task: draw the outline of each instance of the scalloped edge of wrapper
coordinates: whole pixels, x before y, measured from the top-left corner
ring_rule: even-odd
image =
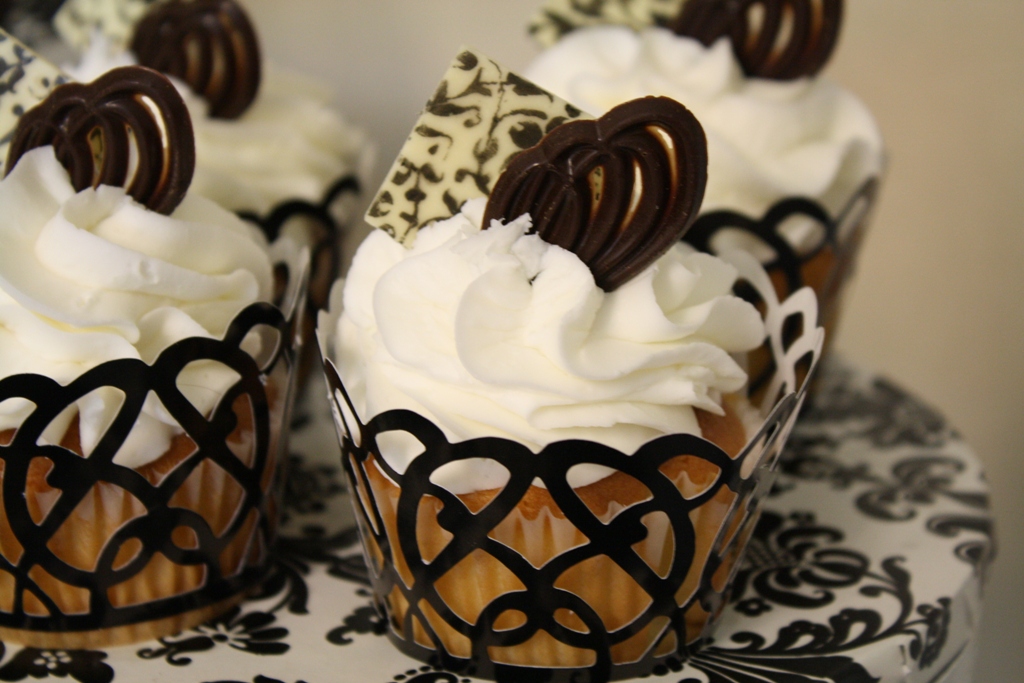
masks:
[[[7,174],[6,162],[11,141],[22,114],[40,103],[58,86],[73,80],[61,70],[34,52],[0,27],[0,178]]]

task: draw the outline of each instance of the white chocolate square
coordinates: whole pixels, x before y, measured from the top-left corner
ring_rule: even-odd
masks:
[[[71,80],[58,68],[40,57],[12,36],[0,29],[0,178],[6,173],[5,167],[10,144],[21,115],[45,99],[55,87]]]
[[[531,21],[528,29],[531,35],[542,45],[546,47],[555,43],[565,34],[579,28],[598,25],[624,25],[639,31],[646,27],[662,25],[679,15],[686,0],[591,0],[584,2],[577,0],[548,0]]]
[[[569,120],[591,118],[565,101],[549,93],[476,51],[464,48],[452,63],[392,166],[366,214],[367,223],[386,231],[402,243],[409,244],[420,227],[456,214],[467,200],[488,195],[497,179],[513,156],[537,143],[548,131]]]

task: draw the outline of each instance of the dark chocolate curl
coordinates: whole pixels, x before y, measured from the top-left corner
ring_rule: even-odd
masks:
[[[515,156],[494,186],[485,212],[484,229],[495,219],[510,221],[527,212],[533,218],[533,229],[546,241],[574,252],[593,272],[597,285],[611,292],[649,267],[681,237],[698,213],[707,180],[707,145],[703,130],[691,112],[673,99],[649,96],[617,106],[597,120],[572,121],[555,128],[536,145]]]
[[[233,119],[242,115],[255,99],[260,85],[261,65],[259,45],[253,25],[244,11],[234,0],[172,0],[164,3],[157,3],[138,23],[130,48],[141,64],[183,80],[196,92],[207,100],[211,117]]]
[[[45,100],[22,116],[12,138],[6,167],[9,173],[26,151],[52,144],[58,159],[68,171],[74,188],[79,191],[102,184],[124,186],[132,197],[152,210],[169,216],[183,199],[191,182],[195,164],[195,147],[191,120],[185,103],[173,85],[165,76],[148,68],[131,66],[113,69],[89,84],[69,83],[58,87]],[[133,142],[138,152],[138,165],[129,180],[130,148]]]
[[[670,28],[680,35],[691,37],[708,46],[723,36],[729,36],[738,61],[748,76],[778,80],[792,80],[817,74],[828,61],[838,40],[843,14],[843,0],[689,0]]]
[[[684,5],[680,14],[670,26],[675,33],[696,39],[708,48],[720,37],[730,35],[735,21],[735,16],[740,10],[741,0],[688,0]]]

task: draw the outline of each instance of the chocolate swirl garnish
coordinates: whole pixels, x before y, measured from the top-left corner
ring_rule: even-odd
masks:
[[[56,88],[45,100],[22,116],[13,135],[6,168],[10,172],[24,153],[38,147],[53,145],[58,159],[69,172],[72,186],[79,191],[100,185],[125,186],[132,197],[152,210],[169,215],[182,200],[191,182],[195,163],[195,151],[191,120],[185,103],[171,82],[161,74],[147,68],[134,66],[113,69],[89,84],[69,83]],[[129,184],[130,150],[134,143],[138,160]]]
[[[589,266],[599,287],[610,292],[646,269],[681,237],[698,213],[707,180],[707,147],[703,129],[688,109],[670,98],[648,97],[621,104],[596,120],[571,121],[554,129],[537,144],[514,157],[491,191],[484,219],[485,228],[494,219],[509,221],[527,212],[533,217],[534,229],[545,241],[572,251]]]
[[[141,64],[183,80],[209,103],[209,111],[212,118],[237,119],[255,100],[260,85],[261,65],[259,46],[254,28],[247,15],[234,0],[172,0],[156,4],[137,24],[130,48]]]
[[[691,37],[710,47],[722,35],[730,38],[737,59],[748,76],[778,80],[791,80],[816,75],[827,63],[838,40],[843,11],[843,0],[689,0],[670,28],[680,35]]]

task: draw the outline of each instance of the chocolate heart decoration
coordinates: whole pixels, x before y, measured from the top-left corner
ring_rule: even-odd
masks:
[[[599,119],[568,122],[552,130],[539,143],[514,157],[493,187],[485,214],[484,227],[489,226],[492,219],[511,220],[527,212],[532,216],[534,229],[544,240],[574,252],[591,269],[598,285],[607,292],[615,289],[647,268],[679,239],[696,216],[705,192],[707,168],[707,146],[703,130],[691,112],[674,100],[662,97],[647,97],[618,105]]]
[[[191,182],[195,163],[195,152],[191,120],[185,103],[171,82],[164,76],[150,69],[132,66],[113,69],[90,84],[70,83],[58,87],[45,100],[22,116],[13,134],[6,167],[9,173],[24,153],[38,147],[53,145],[57,157],[70,174],[72,185],[79,191],[102,184],[126,187],[131,196],[154,211],[169,215],[182,200]],[[130,152],[133,142],[137,152],[138,162],[129,184]]]
[[[720,37],[730,35],[736,19],[735,15],[741,11],[742,0],[685,0],[678,15],[666,26],[679,35],[694,38],[706,46],[710,46]]]
[[[137,24],[130,48],[141,64],[183,80],[209,103],[211,117],[227,119],[238,118],[256,98],[261,78],[260,53],[255,31],[247,15],[234,0],[173,0],[156,4]]]
[[[688,0],[677,18],[670,26],[677,34],[694,38],[709,46],[722,36],[729,36],[737,59],[748,76],[781,80],[791,80],[814,75],[826,64],[837,42],[843,14],[843,0]]]

